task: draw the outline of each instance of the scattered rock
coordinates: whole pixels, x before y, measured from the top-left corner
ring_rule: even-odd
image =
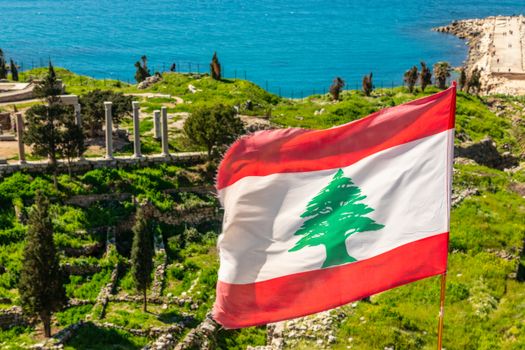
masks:
[[[476,188],[468,188],[461,190],[457,190],[453,188],[451,199],[451,207],[455,207],[460,204],[463,200],[473,195],[478,195],[479,193],[478,189]]]
[[[323,108],[319,109],[321,110],[316,110],[314,113],[315,116],[317,116],[321,115],[325,113],[325,109]]]
[[[188,86],[188,90],[193,94],[198,93],[196,92],[201,92],[202,90],[195,87],[194,85],[190,84]]]
[[[145,80],[138,84],[137,88],[140,89],[145,89],[158,82],[162,80],[162,78],[160,74],[156,74],[146,78]]]
[[[489,137],[487,137],[479,142],[464,146],[455,147],[454,152],[454,157],[461,157],[471,159],[481,165],[501,170],[514,167],[519,164],[518,159],[513,156],[508,152],[501,154],[497,150],[495,142]]]

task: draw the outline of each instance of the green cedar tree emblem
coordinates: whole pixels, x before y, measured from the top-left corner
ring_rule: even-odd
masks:
[[[301,214],[301,218],[308,218],[294,234],[303,236],[289,252],[297,251],[306,247],[324,245],[326,250],[326,258],[322,266],[324,268],[356,261],[356,259],[349,255],[345,244],[346,238],[357,232],[374,231],[382,229],[384,225],[378,224],[372,219],[365,216],[375,210],[365,204],[359,202],[366,198],[350,178],[344,177],[343,172],[340,168],[329,184],[318,193],[307,205],[305,212]]]

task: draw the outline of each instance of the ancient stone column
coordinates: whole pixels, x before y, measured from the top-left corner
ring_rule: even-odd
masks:
[[[104,102],[105,110],[106,133],[106,158],[111,159],[113,159],[113,149],[112,130],[113,126],[112,125],[112,102]]]
[[[82,122],[81,109],[81,105],[78,103],[74,104],[75,121],[76,125],[80,126],[81,129],[82,127]],[[79,159],[79,160],[83,160],[85,159],[83,155],[81,155]]]
[[[16,119],[17,139],[18,143],[19,161],[20,164],[24,164],[26,163],[25,154],[24,142],[23,141],[24,125],[22,115],[22,113],[16,113]]]
[[[160,113],[162,113],[158,110],[155,110],[154,113],[154,120],[153,118],[154,124],[154,137],[156,140],[160,140],[161,138],[161,132]]]
[[[168,156],[169,154],[168,141],[168,127],[167,122],[168,124],[167,113],[167,107],[163,107],[161,108],[162,122],[162,155],[164,156]]]
[[[139,102],[137,101],[132,101],[133,120],[134,142],[134,157],[139,158],[141,157],[140,130],[139,107]]]
[[[78,103],[74,105],[75,120],[76,124],[77,125],[82,126],[81,108],[81,105]]]

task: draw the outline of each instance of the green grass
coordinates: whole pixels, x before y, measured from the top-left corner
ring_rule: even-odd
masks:
[[[81,95],[96,89],[106,90],[108,89],[125,92],[132,90],[132,87],[126,83],[117,80],[105,79],[94,79],[90,77],[78,75],[63,68],[55,67],[55,71],[59,79],[61,79],[66,86],[66,91],[71,94]],[[20,73],[20,81],[28,81],[32,79],[42,79],[48,72],[47,66],[26,71]]]
[[[92,311],[93,305],[86,305],[78,306],[69,308],[63,311],[59,312],[55,314],[56,321],[58,325],[63,327],[78,323],[80,321],[84,320],[86,316]]]
[[[141,303],[118,303],[110,303],[107,309],[105,321],[106,320],[111,323],[128,328],[135,329],[147,329],[153,327],[162,327],[178,321],[180,318],[175,316],[168,318],[160,316],[167,314],[171,311],[175,311],[178,310],[169,308],[165,310],[161,309],[161,305],[149,304],[147,313],[143,312]]]
[[[26,327],[18,326],[5,330],[0,330],[0,348],[6,350],[24,350],[36,342],[32,337],[32,334],[34,330],[32,327]]]
[[[186,102],[168,110],[172,112],[181,111],[191,111],[198,106],[222,103],[229,105],[242,105],[248,100],[252,100],[256,111],[264,111],[271,105],[277,103],[280,99],[276,96],[267,92],[258,86],[248,81],[239,79],[224,79],[218,82],[207,76],[196,79],[191,75],[167,72],[163,74],[163,80],[147,89],[138,90],[136,86],[114,80],[95,79],[84,76],[78,75],[65,69],[56,67],[55,70],[58,76],[66,86],[67,93],[81,95],[96,89],[105,90],[111,90],[126,93],[158,93],[181,97]],[[38,68],[21,73],[20,81],[26,81],[43,77],[47,72],[47,68]],[[147,113],[159,108],[161,103],[175,102],[171,99],[162,99],[156,98],[151,100],[145,106]],[[203,91],[192,94],[187,87],[191,84]],[[248,115],[254,111],[247,111]]]
[[[112,270],[110,268],[106,268],[101,271],[91,276],[70,276],[69,282],[66,286],[66,292],[69,297],[74,298],[95,301],[101,288],[109,282]]]
[[[219,349],[238,350],[245,350],[247,344],[254,346],[262,346],[266,345],[266,327],[251,327],[243,329],[235,330],[220,330],[217,336],[217,346]]]
[[[140,349],[147,344],[148,339],[136,336],[120,330],[110,329],[98,327],[90,323],[89,323],[76,332],[75,336],[66,343],[64,349],[71,350],[91,350],[106,349],[110,350],[131,349]]]

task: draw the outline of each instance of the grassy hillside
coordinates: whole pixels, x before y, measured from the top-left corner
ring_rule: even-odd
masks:
[[[128,264],[131,235],[126,225],[135,209],[135,199],[149,201],[162,213],[190,213],[205,207],[219,207],[212,194],[191,191],[191,188],[212,186],[212,177],[203,166],[187,168],[163,166],[143,169],[99,169],[71,178],[65,175],[60,176],[57,190],[49,177],[18,173],[0,181],[0,265],[6,269],[0,276],[0,296],[5,298],[0,308],[6,308],[19,303],[16,285],[18,280],[26,228],[23,219],[37,189],[42,189],[53,198],[52,214],[56,232],[55,239],[64,262],[76,265],[98,265],[100,271],[85,276],[71,275],[67,288],[69,297],[90,301],[85,305],[72,307],[56,315],[54,331],[83,319],[93,322],[79,331],[65,346],[69,349],[102,348],[137,349],[154,340],[145,336],[132,335],[129,331],[101,327],[100,322],[108,322],[126,329],[147,329],[167,326],[184,321],[186,325],[184,332],[173,335],[179,339],[202,320],[213,303],[218,260],[215,246],[221,223],[217,219],[174,225],[158,222],[157,229],[166,249],[167,265],[161,296],[168,301],[175,297],[191,297],[191,303],[151,305],[152,313],[142,314],[139,304],[132,302],[110,302],[104,318],[98,319],[96,299],[101,287],[108,283],[115,264],[119,261],[124,267]],[[521,349],[525,348],[525,204],[525,170],[523,166],[508,170],[499,170],[480,165],[469,159],[455,159],[453,185],[455,195],[466,196],[452,210],[451,235],[447,289],[444,346],[448,349]],[[242,113],[268,117],[277,126],[326,128],[360,118],[378,110],[436,92],[434,87],[412,95],[402,88],[376,90],[370,98],[357,91],[344,91],[341,102],[332,102],[327,95],[317,95],[295,100],[277,97],[246,81],[232,80],[217,82],[209,78],[170,73],[164,75],[163,81],[141,92],[168,94],[170,98],[143,98],[143,109],[148,113],[166,104],[171,112],[192,112],[197,105],[215,103],[244,106],[249,99],[255,107]],[[433,277],[373,296],[369,302],[364,301],[345,306],[332,313],[339,315],[326,332],[316,333],[311,330],[297,331],[289,323],[285,328],[286,348],[308,349],[319,348],[319,338],[326,344],[329,335],[333,336],[329,347],[336,349],[435,349],[439,296],[439,277]],[[464,147],[490,136],[500,152],[509,152],[522,160],[525,153],[525,99],[514,97],[496,96],[485,98],[459,93],[457,106],[456,145]],[[220,330],[216,344],[222,349],[245,349],[249,345],[265,345],[266,327],[258,327],[234,331]],[[79,94],[97,88],[137,93],[136,87],[115,81],[90,80],[58,68],[58,74],[65,82],[68,92]],[[0,347],[10,349],[24,348],[41,340],[37,327],[29,326],[0,331]],[[72,256],[71,250],[106,242],[108,226],[115,227],[117,245],[113,251],[92,255]],[[85,207],[69,202],[75,195],[114,194],[130,194],[126,198],[96,201]],[[125,268],[117,281],[116,296],[135,295],[129,269]],[[42,69],[23,74],[24,79],[42,74]],[[202,91],[192,94],[188,89],[189,83]],[[160,252],[155,259],[159,265],[164,256]]]

